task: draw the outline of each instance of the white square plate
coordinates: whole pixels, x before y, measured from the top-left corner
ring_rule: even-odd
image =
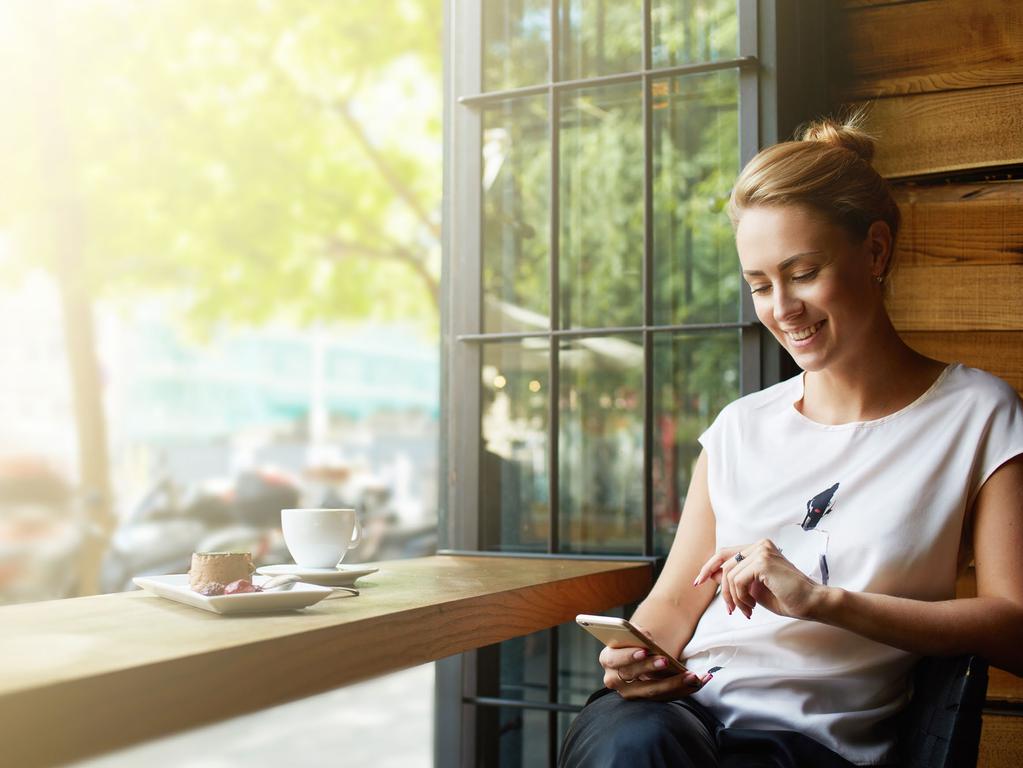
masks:
[[[297,610],[314,604],[332,593],[330,588],[298,582],[290,590],[248,593],[207,597],[190,589],[187,573],[157,576],[135,577],[132,582],[146,591],[170,600],[219,614],[233,614],[275,612]],[[264,583],[268,578],[255,576],[252,582],[258,585]]]

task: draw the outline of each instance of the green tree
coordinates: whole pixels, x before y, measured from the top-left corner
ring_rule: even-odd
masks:
[[[167,292],[187,301],[186,320],[200,332],[220,322],[253,323],[284,317],[297,323],[366,317],[416,319],[436,331],[440,259],[441,114],[440,89],[442,18],[437,0],[338,0],[261,0],[243,3],[227,0],[6,0],[0,7],[0,85],[5,95],[5,117],[0,123],[0,155],[4,172],[0,195],[0,232],[14,244],[0,270],[7,281],[34,265],[48,269],[60,284],[78,429],[81,483],[101,535],[87,557],[85,591],[89,591],[112,522],[101,391],[92,330],[92,307],[95,299]]]

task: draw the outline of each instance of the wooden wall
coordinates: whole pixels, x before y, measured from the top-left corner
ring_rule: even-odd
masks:
[[[899,332],[915,348],[937,359],[955,360],[994,372],[1023,394],[1023,0],[835,0],[830,25],[833,64],[831,100],[835,106],[871,104],[869,127],[879,138],[876,166],[893,184],[905,220],[897,248],[898,267],[892,279],[889,308]],[[1014,768],[1023,765],[1023,679],[992,668],[979,766]],[[961,596],[975,595],[971,577],[960,583]]]

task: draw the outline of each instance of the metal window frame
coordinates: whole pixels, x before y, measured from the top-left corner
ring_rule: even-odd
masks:
[[[475,0],[446,0],[444,7],[444,137],[442,371],[440,521],[441,551],[508,557],[595,557],[559,553],[559,356],[561,339],[634,333],[642,335],[644,352],[644,475],[643,556],[610,558],[655,562],[652,523],[653,344],[656,333],[734,328],[740,331],[740,391],[745,395],[793,375],[798,369],[756,319],[750,296],[744,291],[737,323],[654,325],[652,311],[653,227],[653,180],[651,79],[734,68],[739,74],[740,164],[745,164],[759,148],[790,137],[798,122],[828,110],[827,63],[824,42],[829,4],[796,0],[739,0],[739,56],[729,60],[657,69],[651,68],[650,0],[644,0],[642,70],[591,79],[558,80],[561,0],[551,0],[551,68],[547,84],[483,93],[482,15],[486,4]],[[584,87],[641,80],[643,87],[644,176],[643,323],[640,327],[559,329],[560,127],[558,117],[562,95]],[[512,333],[482,332],[482,115],[487,106],[513,97],[547,95],[551,149],[549,241],[550,321],[547,331]],[[550,338],[548,427],[549,529],[546,553],[482,551],[478,518],[481,385],[478,374],[483,342],[518,340],[531,337]],[[529,702],[479,695],[478,681],[497,672],[479,661],[487,654],[467,653],[436,662],[434,764],[440,768],[478,765],[477,711],[500,707],[534,709],[548,712],[548,761],[556,763],[558,714],[579,709],[558,702],[558,631],[548,630],[548,702]]]

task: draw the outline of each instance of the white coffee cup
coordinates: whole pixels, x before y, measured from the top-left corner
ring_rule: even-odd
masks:
[[[361,540],[361,531],[354,509],[303,509],[285,509],[281,511],[282,530],[286,546],[297,564],[305,568],[335,568],[349,549],[354,549]]]

